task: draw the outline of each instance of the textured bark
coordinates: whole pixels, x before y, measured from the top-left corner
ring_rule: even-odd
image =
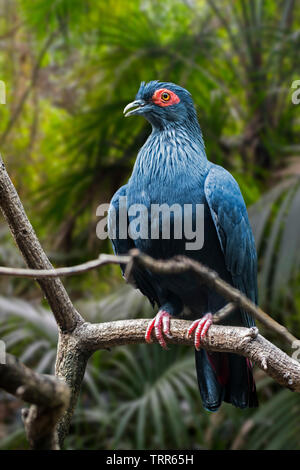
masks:
[[[57,427],[60,446],[62,446],[65,438],[68,433],[71,421],[77,402],[85,372],[87,362],[90,356],[90,351],[81,346],[80,343],[81,337],[77,335],[77,328],[73,333],[69,334],[60,333],[59,338],[57,359],[56,362],[56,373],[57,377],[64,379],[71,391],[71,395],[69,405],[64,414],[59,422]]]
[[[59,448],[53,428],[59,418],[58,431],[61,446],[69,429],[71,419],[76,405],[88,358],[98,349],[133,343],[144,343],[146,330],[149,320],[144,319],[95,324],[85,322],[73,305],[57,275],[70,275],[86,271],[110,263],[127,263],[125,278],[130,279],[131,270],[135,263],[154,272],[166,273],[175,273],[193,271],[199,282],[208,284],[230,302],[214,316],[214,323],[218,323],[235,308],[242,307],[269,328],[293,345],[297,339],[284,327],[280,325],[238,291],[218,277],[217,273],[186,257],[177,257],[171,260],[155,260],[134,250],[129,256],[100,255],[99,259],[91,261],[79,266],[54,270],[40,244],[24,210],[21,202],[0,158],[0,206],[11,230],[12,234],[30,269],[26,270],[9,268],[0,268],[0,274],[36,277],[48,301],[57,322],[59,331],[56,366],[56,375],[64,380],[69,387],[53,378],[41,379],[38,375],[19,366],[19,374],[33,377],[34,386],[22,388],[24,383],[13,382],[6,374],[2,375],[2,387],[30,401],[33,396],[28,394],[30,389],[35,399],[34,405],[23,414],[25,428],[32,448]],[[256,328],[244,328],[212,325],[202,343],[202,347],[211,350],[237,353],[249,358],[280,384],[292,390],[300,392],[300,364],[261,336]],[[191,323],[185,320],[171,319],[171,331],[173,338],[168,343],[193,345],[193,338],[187,338],[187,332]],[[61,397],[61,402],[54,406],[44,397],[49,397],[49,385],[70,390],[68,400]],[[52,428],[50,433],[43,434],[43,430]]]
[[[204,265],[185,256],[177,256],[172,259],[166,260],[156,260],[145,254],[141,253],[137,250],[131,250],[133,261],[131,265],[131,269],[137,263],[153,272],[166,273],[164,274],[175,273],[180,273],[190,271],[194,273],[199,280],[209,286],[223,296],[227,300],[234,303],[238,307],[250,313],[253,317],[259,321],[269,329],[274,331],[292,346],[298,340],[282,325],[277,322],[249,299],[244,294],[221,279],[216,272]],[[130,271],[128,275],[130,278]]]
[[[36,235],[32,226],[27,217],[22,204],[16,191],[6,171],[2,158],[0,156],[0,206],[4,216],[6,219],[11,231],[17,245],[25,259],[28,266],[35,269],[51,269],[53,268],[44,251]],[[63,331],[70,331],[75,328],[78,322],[84,321],[74,307],[62,283],[57,277],[53,279],[39,279],[38,281],[49,303],[59,327]]]
[[[136,263],[152,272],[165,273],[163,274],[191,272],[195,273],[195,282],[204,283],[208,285],[219,293],[230,302],[219,312],[214,314],[214,323],[219,323],[233,310],[238,307],[244,309],[269,329],[273,331],[280,336],[292,346],[297,339],[285,327],[277,322],[249,299],[241,292],[227,283],[219,277],[217,273],[206,266],[185,256],[177,256],[171,259],[165,260],[154,259],[142,253],[135,249],[132,249],[130,255],[112,256],[114,255],[101,254],[97,259],[85,262],[79,265],[54,269],[28,269],[4,267],[0,266],[0,275],[18,276],[27,278],[48,279],[54,278],[60,276],[69,276],[78,274],[110,264],[122,264],[127,265],[125,275],[126,280],[130,283],[132,268]]]
[[[8,175],[4,164],[0,156],[0,206],[4,216],[6,219],[15,241],[29,267],[37,270],[44,269],[54,269],[47,257],[37,237],[31,224],[28,219],[22,204],[16,191]],[[38,279],[38,282],[48,302],[56,320],[59,330],[60,336],[64,338],[69,336],[63,336],[64,332],[71,332],[80,324],[84,321],[73,305],[62,283],[58,277],[51,279]],[[59,367],[57,375],[71,384],[71,397],[69,407],[62,419],[62,422],[66,421],[66,425],[60,424],[60,428],[68,425],[70,421],[70,417],[73,412],[76,400],[80,389],[79,382],[79,377],[83,377],[84,371],[78,375],[78,380],[70,380],[70,370],[83,370],[82,353],[78,357],[72,350],[66,351],[65,341],[60,341],[57,350],[57,363]],[[27,433],[30,435],[30,423],[38,420],[41,416],[37,411],[34,418],[34,412],[24,422]]]
[[[232,327],[228,326],[212,325],[203,339],[202,343],[202,347],[210,351],[229,352],[236,353],[247,357],[254,362],[271,377],[280,384],[294,391],[300,392],[300,363],[293,359],[262,336],[258,334],[258,328]],[[78,337],[78,346],[83,350],[91,353],[99,349],[110,348],[114,346],[128,344],[145,342],[145,334],[149,319],[139,319],[137,320],[126,320],[97,324],[84,323],[76,329],[75,335]],[[170,329],[173,339],[168,341],[169,344],[176,344],[193,345],[194,339],[187,336],[187,332],[192,322],[185,320],[171,319],[171,327]]]
[[[70,397],[70,391],[65,383],[51,376],[47,376],[36,373],[18,361],[14,356],[7,354],[5,364],[0,364],[0,387],[19,398],[29,403],[34,404],[28,409],[24,409],[22,413],[25,429],[31,449],[38,450],[50,449],[54,450],[59,449],[56,427],[58,421],[68,406]]]

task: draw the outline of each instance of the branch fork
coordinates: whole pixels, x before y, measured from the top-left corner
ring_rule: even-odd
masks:
[[[184,256],[178,256],[170,260],[156,260],[135,250],[125,256],[117,256],[102,254],[96,259],[77,266],[54,269],[47,257],[28,219],[18,195],[6,171],[3,161],[0,156],[0,206],[9,226],[16,243],[28,265],[28,269],[0,267],[0,275],[30,277],[37,280],[48,302],[57,323],[59,332],[56,365],[56,378],[52,377],[40,376],[16,361],[12,356],[8,355],[8,363],[0,365],[0,387],[34,405],[22,413],[25,429],[32,449],[43,448],[56,449],[63,445],[64,439],[68,432],[89,357],[98,349],[106,349],[120,345],[145,342],[145,334],[149,320],[145,319],[127,320],[96,324],[87,323],[75,308],[59,277],[78,274],[109,264],[123,264],[127,266],[125,277],[130,280],[132,270],[135,264],[145,269],[163,274],[193,271],[199,282],[208,284],[225,298],[229,302],[213,318],[213,322],[206,335],[201,340],[201,347],[213,351],[237,353],[247,357],[280,384],[292,390],[300,392],[300,363],[289,356],[259,334],[256,327],[248,329],[240,327],[224,326],[220,324],[235,308],[239,307],[248,312],[270,330],[274,331],[292,347],[299,342],[285,327],[279,324],[248,299],[242,293],[225,282],[212,270]],[[180,344],[193,345],[193,338],[186,336],[192,322],[171,318],[169,344]]]

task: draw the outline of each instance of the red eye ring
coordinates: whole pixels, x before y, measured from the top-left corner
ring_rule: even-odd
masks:
[[[180,98],[172,91],[165,88],[162,88],[155,91],[152,97],[152,102],[157,105],[161,107],[171,106],[180,102]]]

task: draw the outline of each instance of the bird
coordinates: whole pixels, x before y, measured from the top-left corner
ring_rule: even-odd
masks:
[[[118,255],[128,254],[134,248],[156,259],[166,260],[178,255],[184,255],[211,268],[225,281],[242,292],[257,305],[257,253],[245,203],[238,184],[229,171],[207,159],[203,137],[192,96],[188,90],[174,83],[155,80],[141,83],[134,101],[129,103],[124,110],[125,117],[142,116],[151,124],[152,130],[144,144],[139,151],[128,183],[119,188],[112,198],[108,212],[108,230],[114,253]],[[217,411],[223,402],[227,402],[238,408],[250,408],[258,406],[258,402],[251,360],[233,353],[209,352],[201,347],[201,342],[213,322],[213,315],[226,304],[225,299],[212,288],[199,282],[192,273],[160,274],[135,266],[131,274],[134,284],[150,301],[153,306],[157,305],[159,311],[148,324],[145,339],[150,344],[154,335],[163,348],[167,350],[167,342],[172,336],[170,330],[170,318],[186,316],[193,321],[189,330],[189,336],[194,335],[196,374],[203,406],[207,411]],[[203,245],[187,249],[188,238],[185,233],[176,237],[170,232],[169,238],[161,236],[164,228],[160,213],[155,219],[150,214],[152,207],[157,206],[188,208],[195,229],[197,205],[203,208]],[[237,307],[221,324],[253,328],[255,322],[252,315]],[[150,231],[155,226],[159,236],[139,236],[134,217],[139,212],[139,222],[145,224]],[[173,228],[179,220],[176,211],[170,211],[170,223]],[[127,228],[121,227],[121,220],[127,223]],[[120,264],[124,277],[125,265]]]

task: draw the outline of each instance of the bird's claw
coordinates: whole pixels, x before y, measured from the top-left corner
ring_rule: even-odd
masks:
[[[157,314],[149,323],[145,335],[145,339],[147,343],[152,343],[151,334],[154,328],[156,338],[163,349],[168,350],[166,342],[164,338],[164,334],[169,339],[173,338],[170,332],[170,321],[171,315],[167,312],[161,309]]]
[[[213,322],[212,319],[212,313],[208,313],[205,315],[200,319],[194,321],[190,327],[188,331],[188,336],[189,338],[195,329],[195,332],[194,337],[194,341],[195,349],[199,352],[201,340],[206,334],[209,328]]]

